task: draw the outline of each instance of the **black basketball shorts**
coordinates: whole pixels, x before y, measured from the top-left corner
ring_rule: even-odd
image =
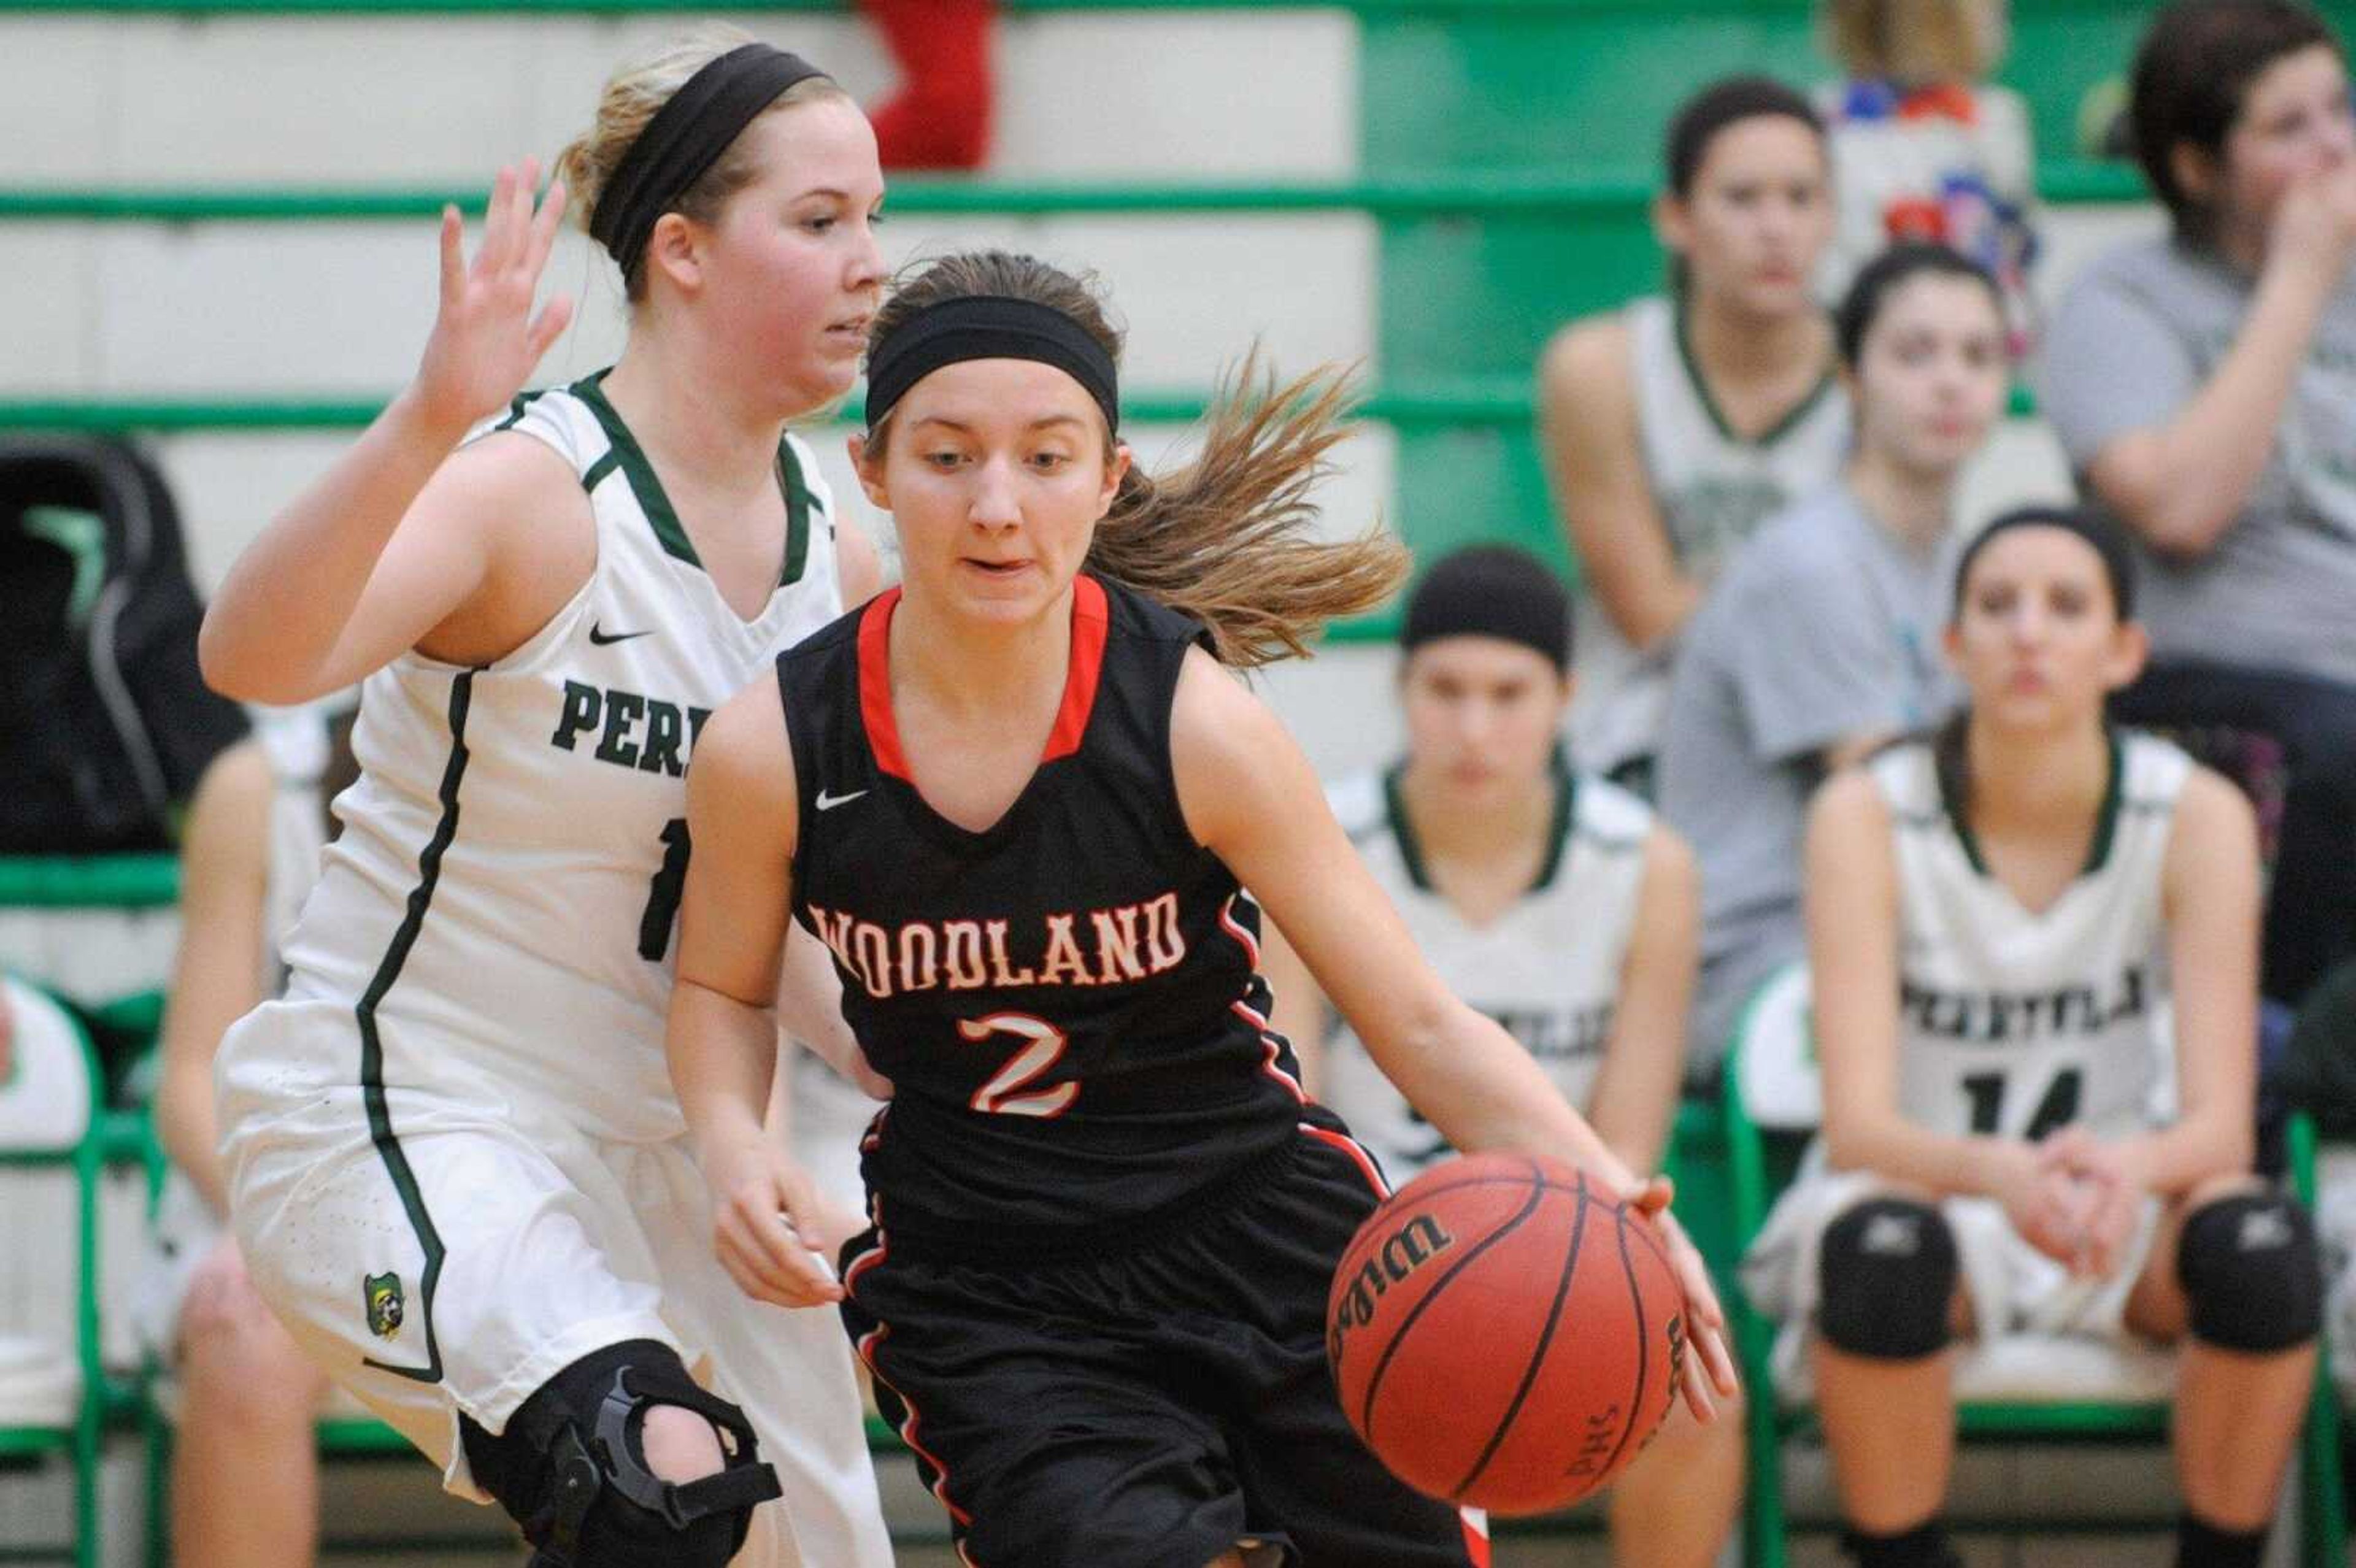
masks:
[[[872,1229],[844,1248],[844,1322],[875,1379],[878,1405],[915,1453],[922,1478],[948,1509],[962,1562],[973,1568],[1201,1568],[1241,1542],[1248,1561],[1317,1568],[1487,1568],[1485,1521],[1410,1490],[1384,1469],[1350,1430],[1334,1395],[1323,1349],[1323,1311],[1335,1261],[1379,1197],[1373,1160],[1313,1111],[1296,1139],[1183,1217],[1096,1252],[1021,1261],[948,1256]]]

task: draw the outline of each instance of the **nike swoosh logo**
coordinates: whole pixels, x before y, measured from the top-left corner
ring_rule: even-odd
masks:
[[[593,645],[602,646],[651,635],[651,629],[639,631],[607,634],[604,632],[601,625],[594,622],[589,639]]]
[[[830,795],[822,788],[815,799],[816,809],[823,812],[856,800],[869,793],[867,789],[839,795]]]

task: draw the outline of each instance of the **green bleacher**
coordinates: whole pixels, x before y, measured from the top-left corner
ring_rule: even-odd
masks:
[[[1663,267],[1647,217],[1665,115],[1693,86],[1727,70],[1767,69],[1801,83],[1825,80],[1809,5],[1795,0],[1347,0],[1360,35],[1360,165],[1356,179],[1339,183],[1059,184],[988,178],[895,180],[892,205],[902,213],[975,216],[1336,211],[1365,213],[1378,230],[1376,358],[1382,370],[1368,412],[1399,432],[1394,523],[1419,550],[1494,536],[1526,542],[1569,567],[1553,521],[1530,431],[1530,368],[1546,336],[1564,321],[1659,285]],[[2013,43],[2001,79],[2028,98],[2040,149],[2040,186],[2052,203],[2139,199],[2133,172],[2069,157],[2084,94],[2121,69],[2151,6],[2137,0],[2025,0],[2012,7]],[[301,223],[356,218],[418,221],[466,191],[366,188],[73,188],[0,185],[0,222]],[[840,11],[841,0],[702,4],[691,0],[0,0],[0,15],[60,12],[96,16],[498,13],[519,15]],[[166,430],[309,428],[359,424],[373,411],[370,400],[155,399],[24,398],[0,401],[0,425]],[[1248,0],[1007,0],[1011,12],[1303,9]],[[1205,388],[1159,388],[1133,400],[1138,416],[1184,419],[1200,408]],[[2356,2],[2333,0],[2324,7],[2344,24],[2356,18]],[[1387,635],[1379,618],[1343,631],[1344,635]]]

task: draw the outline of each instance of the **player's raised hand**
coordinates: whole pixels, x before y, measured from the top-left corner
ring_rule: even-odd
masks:
[[[1672,1182],[1655,1174],[1628,1199],[1632,1206],[1652,1221],[1668,1244],[1670,1256],[1686,1297],[1687,1340],[1690,1354],[1698,1357],[1706,1377],[1685,1376],[1681,1386],[1689,1409],[1698,1421],[1715,1420],[1717,1397],[1733,1398],[1740,1392],[1740,1382],[1727,1337],[1727,1319],[1707,1264],[1668,1207],[1675,1194]]]
[[[500,169],[489,197],[481,241],[471,261],[464,254],[462,221],[455,207],[445,208],[441,219],[439,308],[412,391],[420,404],[452,425],[470,425],[500,411],[513,399],[572,317],[570,298],[554,297],[534,316],[533,302],[564,208],[567,195],[560,181],[534,206],[539,164],[528,161]]]
[[[827,1210],[809,1175],[765,1136],[755,1136],[707,1153],[704,1174],[714,1197],[714,1252],[738,1286],[754,1298],[790,1307],[819,1306],[841,1301],[844,1295],[820,1249],[827,1244]]]

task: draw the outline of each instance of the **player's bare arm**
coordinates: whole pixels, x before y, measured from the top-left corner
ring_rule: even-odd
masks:
[[[1675,1112],[1683,1071],[1687,1016],[1697,964],[1700,916],[1700,872],[1691,851],[1674,831],[1656,823],[1647,835],[1644,879],[1610,1038],[1592,1094],[1589,1120],[1598,1135],[1633,1171],[1656,1171]]]
[[[715,1204],[714,1240],[720,1261],[748,1296],[787,1306],[812,1306],[841,1299],[841,1292],[810,1244],[822,1235],[814,1188],[762,1125],[778,1060],[775,1002],[787,925],[796,814],[796,777],[783,715],[773,687],[759,681],[716,711],[704,729],[688,780],[690,836],[696,844],[681,902],[679,962],[667,1036],[671,1075]]]
[[[174,1166],[187,1174],[216,1214],[228,1212],[213,1100],[212,1068],[216,1050],[228,1028],[263,999],[257,957],[263,948],[273,774],[260,742],[251,740],[222,753],[204,773],[186,820],[182,853],[181,929],[162,1030],[162,1077],[154,1101],[156,1133]]]
[[[437,657],[477,661],[519,644],[539,623],[526,624],[505,647],[486,649],[533,606],[504,603],[498,530],[519,517],[543,518],[573,477],[552,453],[528,454],[535,442],[499,442],[452,457],[469,428],[507,406],[570,318],[570,303],[559,298],[533,315],[533,296],[564,207],[561,185],[534,208],[535,164],[501,169],[490,198],[483,240],[471,262],[464,255],[461,222],[454,208],[442,216],[440,310],[416,377],[327,474],[292,502],[233,564],[205,620],[198,649],[208,680],[223,691],[249,700],[292,703],[334,691],[442,633],[427,651]],[[594,549],[584,528],[584,555],[575,587]],[[541,621],[562,603],[562,596],[540,608]]]
[[[1574,553],[1607,616],[1632,645],[1643,648],[1676,633],[1699,604],[1700,589],[1680,571],[1642,462],[1628,328],[1617,315],[1578,322],[1557,336],[1542,357],[1539,372],[1541,448]]]

